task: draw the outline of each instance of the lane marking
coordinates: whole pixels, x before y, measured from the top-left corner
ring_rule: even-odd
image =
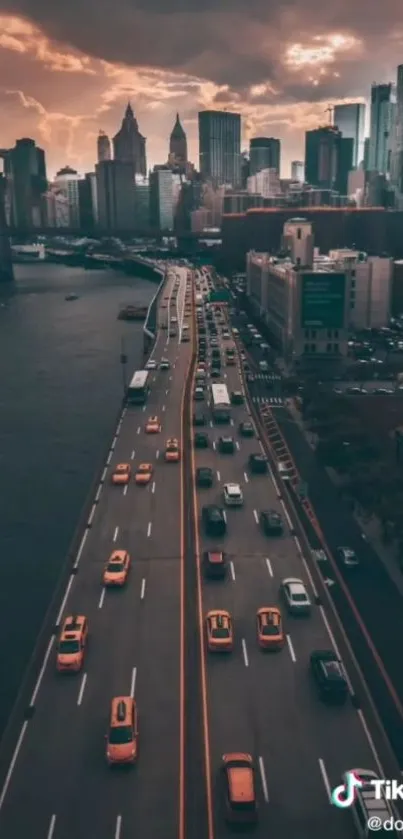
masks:
[[[95,503],[98,503],[101,493],[103,484],[101,483],[98,488],[95,498]]]
[[[77,705],[80,706],[82,702],[84,692],[87,680],[87,673],[84,673],[83,675],[81,684],[77,701]]]
[[[263,758],[262,756],[259,756],[258,761],[261,779],[262,788],[265,801],[267,804],[269,801],[267,782],[265,768]]]
[[[222,481],[221,480],[221,476],[219,471],[216,472],[218,482]]]
[[[76,558],[74,565],[77,566],[80,560],[85,544],[86,540],[88,536],[88,529],[85,530],[85,531],[82,539],[80,545]]]
[[[134,460],[135,456],[135,450],[133,450],[131,454],[131,460]]]
[[[117,526],[116,525],[113,537],[113,542],[116,542],[119,531],[119,527]]]
[[[235,583],[236,578],[234,564],[232,560],[230,562],[230,570],[232,579]]]
[[[115,830],[114,839],[120,839],[121,835],[122,820],[122,816],[118,815],[117,817]]]
[[[213,450],[216,450],[216,441],[213,441]]]
[[[273,579],[274,575],[270,559],[266,557],[265,561],[268,571],[269,574]]]
[[[126,496],[128,489],[128,485],[127,483],[124,487],[123,492],[123,496]]]
[[[52,815],[47,835],[47,839],[53,839],[54,832],[56,821],[56,815],[54,814]]]
[[[328,799],[331,804],[331,788],[325,764],[322,758],[318,758],[319,767],[320,771],[325,788]]]
[[[259,517],[257,512],[254,508],[253,513],[253,514],[256,524],[259,524]]]
[[[244,477],[245,483],[248,483],[249,482],[249,478],[246,472],[244,472]]]
[[[146,405],[144,405],[142,409],[143,411],[144,413],[146,409]]]
[[[8,790],[9,786],[18,757],[25,735],[28,726],[28,722],[24,720],[20,733],[13,755],[5,780],[3,788],[1,793],[0,800],[0,810],[2,809]]]
[[[137,434],[139,435],[141,431],[141,426],[138,426],[137,430]]]
[[[101,482],[102,484],[105,480],[105,479],[107,472],[107,467],[105,467],[102,474],[101,478]]]
[[[101,609],[103,605],[105,597],[106,590],[105,587],[103,587],[101,593],[98,605],[98,608]]]
[[[240,451],[240,445],[238,441],[236,441],[236,445],[235,443],[237,451]]]
[[[146,580],[144,577],[142,580],[141,586],[140,599],[143,600],[144,600],[145,594],[146,584]]]
[[[158,459],[160,454],[160,452],[158,449],[156,452],[156,459]]]
[[[147,537],[149,538],[151,534],[152,524],[151,522],[148,523],[147,532]]]
[[[227,522],[227,515],[226,510],[223,510],[223,517],[226,524]]]
[[[166,389],[165,394],[168,395],[169,391],[169,389]]]
[[[283,509],[285,517],[286,517],[287,523],[290,529],[293,529],[293,525],[289,514],[285,504],[282,498],[281,497],[280,502],[280,503]]]
[[[55,640],[53,635],[49,642],[45,655],[41,670],[38,677],[29,705],[32,706],[35,704],[37,696],[39,692],[40,687],[47,665]]]
[[[130,692],[130,698],[134,698],[136,684],[137,672],[137,667],[134,667],[132,671],[131,681]]]
[[[296,657],[291,638],[289,634],[286,634],[286,638],[290,655],[291,659],[295,664],[296,662]]]
[[[164,404],[162,407],[162,412],[165,412],[166,408],[166,407]]]
[[[60,623],[63,612],[72,586],[75,578],[75,575],[71,575],[69,580],[61,606],[57,617],[56,622],[57,626]]]
[[[152,494],[156,493],[155,492],[155,482],[153,482],[151,489]]]
[[[245,639],[242,639],[242,649],[245,667],[247,667],[249,666],[249,662],[247,650],[246,643]]]
[[[112,458],[112,451],[110,451],[106,462],[106,465],[109,466]]]
[[[87,527],[89,527],[92,523],[95,513],[97,506],[96,504],[93,504],[91,511],[90,516],[87,523]]]

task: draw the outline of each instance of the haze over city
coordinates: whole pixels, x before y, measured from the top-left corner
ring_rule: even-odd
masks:
[[[66,163],[84,172],[93,167],[99,128],[112,135],[118,128],[127,99],[131,99],[142,134],[147,137],[148,165],[166,160],[168,137],[178,110],[187,135],[190,160],[198,161],[197,110],[212,108],[235,110],[243,117],[243,148],[255,134],[282,138],[282,176],[289,176],[290,160],[303,157],[304,132],[330,120],[326,111],[329,103],[367,100],[372,82],[395,81],[396,67],[402,56],[403,33],[397,0],[371,6],[371,15],[364,0],[327,6],[315,0],[268,4],[255,0],[245,5],[236,0],[223,0],[200,9],[193,3],[172,2],[162,4],[153,0],[146,5],[120,2],[117,14],[116,4],[107,0],[101,6],[85,0],[70,0],[70,4],[54,4],[41,0],[3,1],[0,5],[0,118],[3,147],[12,146],[18,137],[31,136],[46,152],[50,175]]]

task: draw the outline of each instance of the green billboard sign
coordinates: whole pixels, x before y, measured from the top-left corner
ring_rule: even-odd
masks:
[[[308,272],[302,274],[301,281],[301,325],[303,329],[310,328],[340,329],[344,326],[345,308],[346,278],[344,273]]]
[[[226,289],[219,289],[210,293],[208,300],[209,303],[230,303],[230,292]]]

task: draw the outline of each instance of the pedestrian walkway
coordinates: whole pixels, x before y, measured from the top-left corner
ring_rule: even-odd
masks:
[[[253,402],[258,405],[262,405],[281,406],[284,404],[284,399],[281,397],[269,397],[253,396],[252,399]]]

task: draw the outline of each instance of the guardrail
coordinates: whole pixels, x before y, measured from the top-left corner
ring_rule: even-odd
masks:
[[[155,268],[155,273],[159,273],[162,274],[162,279],[150,303],[148,308],[146,317],[143,328],[144,334],[148,337],[150,341],[154,341],[156,337],[156,309],[158,301],[159,295],[166,281],[167,277],[167,270]],[[154,325],[154,332],[149,328],[152,315],[154,315],[155,322]]]

